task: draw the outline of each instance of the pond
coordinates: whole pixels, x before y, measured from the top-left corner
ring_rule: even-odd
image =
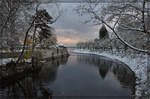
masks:
[[[125,64],[117,60],[113,60],[102,56],[93,55],[77,54],[72,54],[68,57],[65,57],[59,58],[55,60],[47,62],[42,65],[42,69],[38,72],[37,73],[29,74],[23,79],[16,82],[8,86],[0,86],[0,98],[6,99],[10,98],[11,99],[78,99],[131,99],[131,97],[130,96],[135,94],[135,75],[133,71]]]

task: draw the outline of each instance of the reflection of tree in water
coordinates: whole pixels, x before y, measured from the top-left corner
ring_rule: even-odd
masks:
[[[54,81],[56,78],[57,70],[60,64],[66,64],[66,63],[68,60],[68,56],[64,57],[63,57],[56,59],[55,60],[44,63],[42,67],[43,67],[41,70],[40,74],[39,72],[39,79],[45,82],[46,83],[48,83]]]
[[[40,81],[33,81],[35,80],[31,77],[28,77],[23,80],[19,81],[18,81],[12,85],[11,85],[8,87],[4,89],[8,89],[7,90],[4,97],[0,97],[3,99],[44,99],[42,98],[47,99],[52,99],[49,97],[52,97],[52,91],[49,90],[51,89],[47,89],[42,86],[40,85],[42,85]]]
[[[120,65],[116,64],[115,64],[112,69],[112,71],[116,77],[120,82],[123,87],[129,87],[130,88],[132,93],[130,94],[134,95],[135,93],[135,82],[136,78],[135,77],[135,73],[125,64],[120,64],[122,65],[118,64]]]
[[[104,57],[94,55],[90,55],[86,56],[82,55],[80,56],[79,54],[78,61],[83,63],[83,62],[87,64],[92,64],[90,65],[98,66],[99,70],[99,73],[102,78],[105,79],[106,76],[108,72],[112,65],[111,66],[112,62],[112,61],[107,59]]]
[[[119,61],[110,59],[102,56],[90,55],[81,55],[80,57],[80,54],[77,60],[80,62],[93,65],[98,67],[99,69],[99,73],[102,78],[105,79],[105,76],[106,78],[108,72],[110,72],[114,74],[115,76],[119,81],[122,86],[122,87],[126,87],[130,88],[132,92],[131,94],[135,94],[135,75],[133,71],[125,64]]]
[[[2,95],[0,94],[0,99],[52,99],[52,96],[53,92],[48,88],[43,85],[46,83],[53,82],[56,78],[56,73],[59,65],[61,64],[65,64],[67,62],[67,58],[69,57],[62,57],[64,58],[59,58],[49,62],[44,63],[42,67],[41,71],[30,74],[28,74],[21,80],[17,80],[13,83],[10,83],[9,87],[8,85],[6,86],[0,85],[0,92]]]
[[[107,61],[101,60],[101,63],[99,67],[99,72],[102,78],[105,79],[106,76],[112,65],[111,66],[112,62],[111,61]]]

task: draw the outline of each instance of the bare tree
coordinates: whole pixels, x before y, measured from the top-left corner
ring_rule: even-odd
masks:
[[[41,10],[38,10],[39,5],[37,5],[36,10],[36,12],[34,16],[33,17],[32,22],[27,30],[25,34],[26,34],[25,37],[22,51],[19,57],[18,58],[17,62],[15,63],[19,63],[19,61],[23,58],[23,54],[25,49],[28,36],[28,35],[32,28],[33,28],[33,37],[32,52],[32,58],[34,58],[33,56],[34,50],[36,43],[35,45],[36,41],[36,35],[38,35],[38,39],[40,39],[40,41],[44,41],[43,40],[45,37],[46,39],[53,35],[52,32],[52,27],[51,27],[47,24],[51,24],[55,23],[60,16],[60,14],[54,19],[51,17],[45,9]],[[51,43],[52,41],[55,45],[56,43],[56,39],[53,39],[53,42],[51,39]],[[45,46],[49,46],[45,43],[44,44]],[[36,31],[39,30],[39,32]]]
[[[148,0],[143,0],[139,1],[131,0],[127,2],[121,3],[116,3],[107,4],[102,7],[100,4],[101,4],[99,0],[94,0],[94,3],[93,0],[87,0],[87,3],[83,4],[82,4],[79,6],[78,6],[77,10],[80,15],[89,15],[90,17],[90,18],[86,23],[92,22],[93,23],[96,25],[105,24],[116,36],[123,44],[136,51],[145,53],[150,54],[150,50],[138,48],[132,45],[123,39],[119,34],[119,29],[123,30],[127,29],[126,30],[133,32],[140,32],[141,34],[145,34],[149,37],[150,33],[150,29],[148,27],[148,22],[150,9],[148,8],[148,4],[149,4]],[[115,0],[117,1],[119,0]],[[112,25],[113,23],[113,27]],[[145,39],[147,39],[146,37]],[[125,20],[127,21],[124,21]]]
[[[13,51],[15,47],[15,51],[17,46],[18,48],[19,43],[20,33],[23,34],[23,31],[20,31],[20,28],[26,28],[24,27],[19,27],[19,28],[17,27],[21,25],[19,24],[22,24],[20,18],[21,20],[20,16],[21,12],[23,12],[26,10],[23,8],[27,7],[31,7],[34,2],[35,4],[36,0],[1,0],[0,5],[1,10],[0,13],[0,24],[1,22],[0,28],[0,32],[1,38],[4,40],[0,40],[2,41],[1,44],[2,44],[1,47],[6,47],[11,48],[9,49]],[[6,38],[4,39],[2,38]]]

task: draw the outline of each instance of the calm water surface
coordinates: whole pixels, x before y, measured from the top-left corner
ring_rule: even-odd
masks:
[[[92,55],[76,54],[72,54],[68,57],[66,57],[60,58],[56,60],[44,63],[40,72],[35,74],[29,75],[26,76],[23,80],[16,82],[16,83],[9,86],[1,86],[4,88],[0,88],[0,98],[7,99],[22,99],[26,98],[33,99],[53,99],[57,98],[62,99],[76,99],[77,97],[80,99],[86,98],[95,99],[93,98],[100,99],[129,99],[131,98],[126,96],[129,96],[134,95],[135,91],[135,75],[127,65],[120,62],[116,60],[112,60],[108,58],[102,56]]]

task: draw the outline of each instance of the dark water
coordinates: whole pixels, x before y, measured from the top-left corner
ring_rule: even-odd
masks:
[[[60,58],[56,60],[44,63],[40,72],[32,74],[27,75],[24,79],[20,80],[15,83],[8,86],[1,86],[0,91],[0,99],[25,99],[23,98],[30,99],[77,99],[75,98],[82,99],[115,99],[130,99],[132,98],[128,96],[134,95],[135,91],[134,86],[135,88],[135,78],[134,74],[127,65],[120,62],[116,60],[112,60],[108,58],[100,56],[93,55],[75,54],[70,55],[72,56]]]

